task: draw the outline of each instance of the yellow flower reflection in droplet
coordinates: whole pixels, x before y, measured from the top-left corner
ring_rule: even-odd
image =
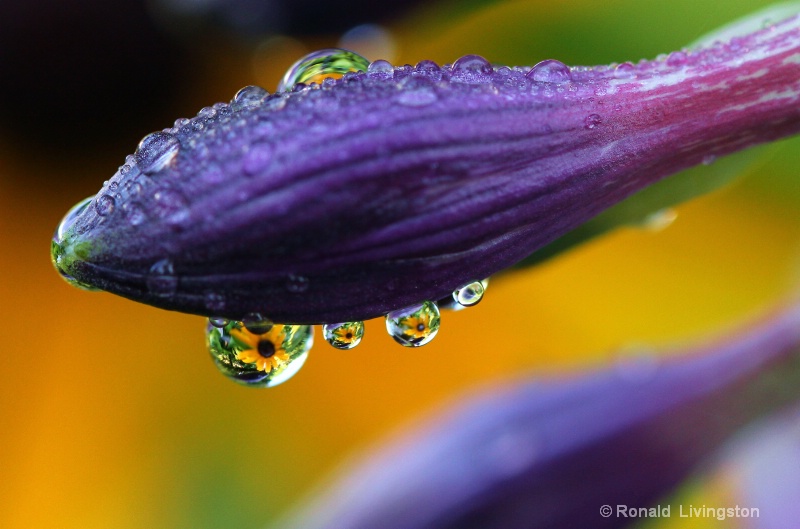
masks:
[[[258,370],[268,373],[287,363],[290,359],[284,348],[283,343],[285,338],[282,325],[275,325],[267,332],[263,334],[254,334],[244,328],[231,330],[231,335],[238,341],[244,344],[248,347],[239,352],[236,358],[245,363],[255,363]]]

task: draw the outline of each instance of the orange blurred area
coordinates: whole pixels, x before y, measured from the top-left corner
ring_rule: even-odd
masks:
[[[612,362],[643,347],[672,345],[717,331],[783,299],[800,284],[800,229],[795,200],[769,191],[771,178],[800,193],[795,179],[800,160],[797,140],[782,147],[782,155],[728,188],[679,206],[676,222],[659,232],[625,228],[534,269],[494,277],[480,306],[457,313],[444,312],[438,337],[421,349],[402,349],[386,334],[383,321],[368,321],[364,342],[351,352],[327,347],[316,329],[317,342],[300,374],[277,388],[258,390],[238,386],[217,373],[205,349],[201,318],[158,310],[103,293],[89,293],[69,287],[49,263],[49,241],[60,218],[73,203],[95,191],[128,152],[98,153],[89,148],[64,167],[42,155],[13,152],[0,141],[0,297],[0,319],[5,325],[0,375],[0,528],[263,527],[306,494],[342,462],[427,411],[458,398],[463,391],[530,373],[542,375]],[[186,95],[201,108],[253,81],[250,69],[256,48],[242,51],[230,61],[209,55],[210,64],[234,70]],[[455,29],[430,43],[429,53],[480,52],[470,29],[456,35]],[[415,42],[407,25],[398,24],[397,41],[403,61],[427,58],[424,43]],[[533,15],[558,11],[556,19],[569,19],[569,9],[539,2],[527,8]],[[452,26],[470,26],[481,13],[489,20],[505,20],[497,8],[487,8]],[[728,493],[713,487],[690,491],[696,504]],[[277,62],[265,77],[277,80],[295,57]],[[43,183],[42,174],[62,173],[53,182]],[[671,521],[663,527],[696,527]],[[600,9],[582,1],[582,9]],[[710,522],[709,527],[732,527]]]

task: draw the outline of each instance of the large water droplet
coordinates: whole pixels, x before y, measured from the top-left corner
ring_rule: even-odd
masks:
[[[457,60],[452,67],[452,80],[464,83],[477,84],[489,81],[493,72],[491,64],[484,58],[478,55],[465,55]]]
[[[62,242],[66,233],[72,226],[80,215],[84,212],[95,197],[94,196],[90,196],[77,203],[68,211],[59,224],[54,235],[54,241],[60,243]]]
[[[105,194],[99,197],[98,197],[95,203],[95,208],[99,216],[107,216],[113,213],[116,204],[113,196]]]
[[[179,140],[171,134],[163,132],[155,132],[147,136],[141,140],[134,155],[136,161],[139,168],[144,174],[151,175],[157,173],[171,163],[175,158],[178,153],[180,146]]]
[[[477,305],[483,298],[485,292],[485,288],[482,282],[478,281],[474,281],[458,289],[453,292],[453,299],[460,305],[464,307],[471,307]]]
[[[217,327],[209,321],[206,330],[206,341],[211,356],[216,366],[224,375],[238,383],[253,387],[273,387],[289,379],[302,367],[313,344],[313,327],[305,325],[274,325],[268,332],[261,334],[252,333],[239,321],[231,321],[222,327]]]
[[[542,61],[535,65],[526,75],[529,80],[536,82],[559,84],[565,83],[571,80],[571,71],[569,67],[560,61],[551,59]]]
[[[59,224],[54,234],[51,244],[51,261],[61,277],[71,285],[77,288],[88,291],[98,291],[99,289],[93,286],[77,280],[67,271],[67,267],[68,263],[77,257],[81,246],[73,247],[65,242],[67,233],[92,202],[94,195],[81,201],[72,207],[63,218]]]
[[[309,84],[313,82],[319,83],[325,78],[333,76],[341,76],[349,72],[366,72],[370,65],[369,61],[360,55],[350,51],[338,48],[330,48],[313,52],[301,58],[289,68],[278,86],[278,91],[290,90],[294,85],[300,83]]]
[[[363,337],[365,327],[362,321],[328,324],[323,325],[323,336],[326,341],[335,348],[345,350],[354,348],[360,343]]]
[[[432,60],[423,60],[418,63],[414,69],[412,75],[426,78],[436,82],[441,81],[442,73],[440,66]]]
[[[178,284],[178,279],[174,271],[174,266],[171,260],[167,259],[161,259],[152,265],[149,270],[146,280],[146,284],[149,291],[153,294],[165,297],[170,296],[176,292]]]
[[[421,304],[390,312],[386,317],[386,325],[388,333],[400,344],[407,347],[418,347],[429,343],[436,335],[440,326],[440,312],[435,302],[426,301]]]

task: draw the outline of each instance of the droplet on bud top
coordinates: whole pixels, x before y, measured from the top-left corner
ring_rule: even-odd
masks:
[[[553,59],[541,61],[537,64],[527,73],[526,77],[531,81],[545,83],[562,84],[570,81],[572,76],[570,68],[562,62]]]
[[[306,325],[274,325],[268,332],[261,334],[254,334],[247,329],[241,321],[231,321],[221,327],[217,327],[210,321],[206,328],[206,340],[210,355],[216,366],[225,376],[238,383],[252,387],[272,387],[284,382],[296,374],[304,363],[313,344],[313,327]]]
[[[338,349],[347,350],[356,347],[361,341],[363,337],[365,327],[362,321],[328,324],[323,325],[323,337],[330,345]]]
[[[418,347],[429,343],[436,335],[440,326],[440,312],[435,302],[426,301],[421,304],[390,312],[386,317],[387,331],[393,339],[402,345],[408,347]]]
[[[478,55],[465,55],[457,60],[452,67],[452,80],[459,82],[473,84],[477,84],[489,81],[493,72],[491,64],[484,58]]]
[[[172,162],[177,155],[179,150],[180,144],[179,140],[171,134],[163,132],[155,132],[147,136],[141,140],[134,155],[137,165],[142,172],[147,175],[151,175],[160,171]]]
[[[342,76],[349,72],[366,72],[370,65],[369,61],[360,55],[350,51],[338,48],[330,48],[313,52],[301,58],[288,69],[278,86],[278,91],[285,91],[289,90],[298,83],[309,84],[313,82],[320,83],[325,78],[336,76]]]

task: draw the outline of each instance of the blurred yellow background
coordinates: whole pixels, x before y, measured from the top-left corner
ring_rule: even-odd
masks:
[[[671,344],[719,330],[783,298],[800,280],[800,223],[798,219],[800,141],[784,142],[765,163],[732,186],[678,207],[677,221],[662,231],[623,229],[537,268],[493,278],[481,305],[459,313],[443,313],[441,331],[433,343],[417,351],[399,347],[385,333],[382,321],[368,321],[364,342],[353,351],[338,351],[325,345],[317,328],[317,343],[298,376],[278,388],[258,390],[238,386],[217,373],[204,347],[202,319],[158,310],[106,294],[78,291],[61,280],[49,262],[49,240],[62,215],[78,200],[93,193],[135,147],[135,139],[219,100],[227,100],[244,84],[263,83],[270,91],[300,51],[337,43],[332,37],[307,41],[289,40],[205,49],[202,64],[180,108],[145,130],[124,131],[133,139],[127,151],[99,152],[89,143],[65,163],[41,151],[11,149],[13,131],[0,136],[0,320],[5,325],[0,380],[0,528],[162,528],[263,527],[307,493],[340,464],[425,412],[455,399],[464,391],[527,373],[549,373],[616,361],[620,349],[635,344]],[[390,26],[400,64],[429,58],[445,64],[466,53],[481,53],[493,62],[531,64],[548,57],[579,65],[638,59],[679,48],[704,33],[763,4],[748,0],[721,4],[713,0],[664,2],[614,1],[518,2],[488,4],[462,14],[454,4],[415,11]],[[730,494],[713,475],[689,488],[693,503],[719,504],[720,495]],[[699,522],[672,521],[659,527],[700,527]],[[709,527],[736,527],[713,519]],[[274,59],[264,61],[264,49],[274,51]]]

